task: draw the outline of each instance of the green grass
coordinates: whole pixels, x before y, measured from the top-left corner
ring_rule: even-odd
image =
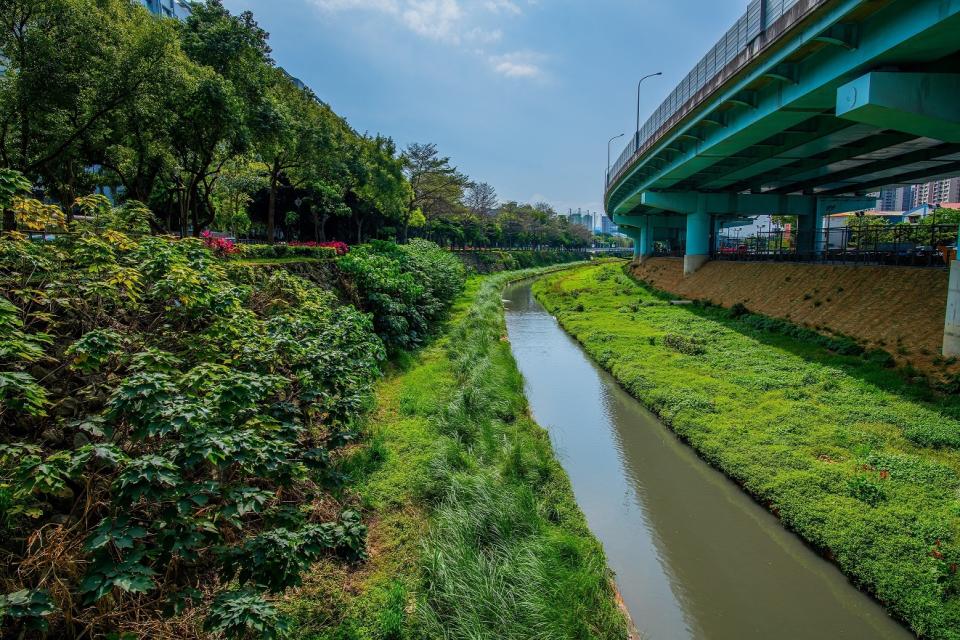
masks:
[[[521,377],[506,341],[501,296],[503,285],[518,274],[504,274],[472,279],[454,310],[447,332],[431,346],[400,359],[378,390],[378,408],[370,422],[370,441],[342,462],[341,468],[355,477],[370,522],[370,561],[347,575],[337,564],[320,565],[305,587],[285,602],[284,609],[296,618],[294,637],[315,639],[488,638],[627,638],[627,623],[617,604],[604,555],[575,502],[568,479],[553,454],[547,434],[529,418]]]
[[[709,462],[724,471],[851,577],[925,638],[960,639],[960,544],[960,398],[940,395],[870,355],[845,355],[845,343],[816,340],[812,333],[758,321],[758,316],[709,306],[670,306],[663,296],[629,279],[615,263],[581,268],[546,277],[534,285],[535,294],[575,338],[636,397],[652,409]]]

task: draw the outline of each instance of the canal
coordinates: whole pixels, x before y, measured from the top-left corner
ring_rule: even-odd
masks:
[[[504,293],[508,331],[514,355],[523,374],[532,413],[549,434],[593,532],[602,542],[624,600],[644,640],[713,639],[901,639],[915,637],[887,615],[879,605],[853,587],[839,570],[816,554],[731,481],[701,460],[588,356],[532,296],[529,283],[517,283]]]

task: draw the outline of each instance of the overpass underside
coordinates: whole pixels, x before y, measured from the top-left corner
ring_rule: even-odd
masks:
[[[634,241],[638,260],[650,254],[655,240],[674,237],[683,241],[686,272],[692,272],[708,259],[718,228],[735,220],[764,214],[797,215],[801,237],[811,238],[812,246],[800,249],[818,252],[816,237],[825,215],[873,208],[876,200],[865,195],[886,185],[915,183],[960,174],[960,0],[800,0],[723,65],[714,65],[715,75],[685,102],[669,106],[664,124],[644,138],[638,133],[609,177],[605,201],[607,212]]]

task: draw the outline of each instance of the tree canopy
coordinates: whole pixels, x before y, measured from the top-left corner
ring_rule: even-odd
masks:
[[[0,87],[0,167],[23,173],[45,205],[60,206],[68,221],[80,210],[71,203],[97,191],[120,205],[129,200],[146,204],[152,212],[150,230],[195,236],[210,228],[227,233],[250,235],[266,241],[333,238],[352,241],[425,237],[444,245],[575,246],[590,242],[589,235],[569,226],[550,207],[499,203],[494,186],[465,176],[433,143],[411,143],[401,151],[390,136],[360,133],[273,61],[269,35],[249,11],[233,15],[220,0],[193,2],[186,20],[159,19],[131,0],[8,0],[0,13],[0,55],[5,63]]]

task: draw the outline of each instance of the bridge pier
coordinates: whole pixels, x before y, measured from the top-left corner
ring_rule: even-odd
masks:
[[[686,223],[686,248],[684,258],[684,276],[688,276],[694,273],[709,260],[711,228],[711,218],[706,209],[705,202],[703,197],[697,207],[697,210],[687,215]]]
[[[637,224],[639,226],[621,226],[621,231],[634,241],[634,248],[633,260],[634,264],[642,264],[652,255],[653,237],[653,228],[649,216],[644,216]]]
[[[960,356],[960,260],[954,260],[951,264],[948,293],[942,354],[947,357]]]
[[[797,253],[800,255],[818,255],[823,249],[822,229],[823,227],[823,216],[818,207],[817,211],[808,215],[798,215],[797,244]]]

